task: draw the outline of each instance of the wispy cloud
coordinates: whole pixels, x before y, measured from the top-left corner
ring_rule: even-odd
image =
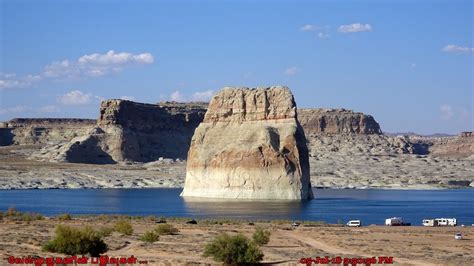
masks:
[[[134,101],[137,99],[133,96],[121,96],[120,99],[125,100]]]
[[[444,104],[440,106],[441,118],[441,119],[445,120],[449,120],[454,117],[454,112],[453,107],[447,104]]]
[[[284,72],[285,75],[292,76],[298,73],[299,71],[300,70],[296,67],[295,66],[287,68]]]
[[[441,51],[449,53],[456,53],[460,54],[465,53],[463,54],[473,53],[474,51],[474,47],[465,47],[452,44],[449,44],[442,48]]]
[[[303,26],[300,29],[300,31],[313,31],[319,28],[318,27],[318,26],[310,24],[307,24]]]
[[[34,108],[29,106],[23,105],[19,105],[15,106],[6,108],[0,108],[0,115],[4,115],[12,117],[22,117],[29,116],[33,114],[38,115],[38,114],[55,113],[59,112],[60,110],[57,106],[53,105],[42,106],[38,108]]]
[[[60,110],[57,106],[53,105],[46,105],[48,106],[43,106],[37,109],[37,112],[42,113],[56,113],[60,111]]]
[[[205,91],[201,91],[195,92],[190,95],[187,96],[180,92],[181,91],[173,91],[169,97],[163,96],[165,95],[160,95],[160,99],[164,100],[167,98],[171,100],[172,101],[180,102],[201,101],[205,101],[203,102],[209,101],[212,97],[215,91],[211,90],[207,90]]]
[[[0,109],[0,115],[8,115],[15,114],[15,115],[29,111],[30,111],[34,108],[32,108],[28,106],[21,105],[17,105],[17,106],[5,108]]]
[[[355,33],[359,32],[372,31],[372,27],[370,24],[352,23],[354,24],[342,25],[338,27],[338,31],[342,33]]]
[[[32,75],[28,75],[23,77],[18,77],[14,74],[5,75],[0,75],[0,89],[6,89],[28,87],[34,83],[39,81],[48,79],[57,80],[62,80],[86,78],[97,77],[103,76],[108,74],[120,72],[126,68],[135,65],[144,65],[151,64],[155,61],[153,55],[149,53],[134,54],[126,52],[117,53],[113,50],[109,50],[107,53],[103,54],[96,53],[84,55],[74,60],[67,59],[56,61],[46,65],[40,73]]]
[[[320,32],[317,34],[318,38],[325,39],[329,38],[329,34],[322,32]]]
[[[184,96],[181,92],[177,91],[173,91],[175,92],[171,93],[170,97],[172,101],[181,102],[187,101],[186,100]]]
[[[58,99],[59,102],[64,105],[86,105],[91,103],[94,98],[93,95],[89,93],[85,93],[79,90],[74,90],[60,96]]]
[[[212,97],[214,93],[214,91],[212,90],[206,90],[208,91],[197,92],[193,93],[192,98],[193,101],[209,101]]]

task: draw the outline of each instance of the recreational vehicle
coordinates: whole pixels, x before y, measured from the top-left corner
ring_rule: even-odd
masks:
[[[456,218],[436,218],[435,221],[437,221],[438,226],[455,226],[457,225],[457,221]]]
[[[403,219],[400,217],[391,217],[393,218],[389,218],[385,220],[385,225],[390,226],[402,226],[403,224]]]
[[[438,224],[436,220],[434,219],[424,219],[422,222],[423,226],[429,226],[431,227],[438,226]]]
[[[428,226],[432,227],[437,226],[455,226],[457,225],[457,221],[456,218],[436,218],[434,219],[424,219],[422,222],[423,226]]]

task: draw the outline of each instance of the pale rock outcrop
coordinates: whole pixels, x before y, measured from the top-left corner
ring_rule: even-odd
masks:
[[[308,154],[304,132],[297,119],[296,106],[293,96],[287,87],[250,88],[237,88],[227,87],[218,92],[211,100],[203,122],[197,128],[192,139],[188,155],[185,186],[181,195],[185,197],[205,197],[210,198],[292,200],[311,199],[312,195],[309,172]]]
[[[328,134],[349,134],[353,133],[358,134],[382,134],[379,124],[376,121],[372,116],[350,110],[342,109],[333,109],[311,108],[309,109],[300,109],[298,113],[298,118],[307,135],[323,133]]]
[[[0,123],[0,146],[17,145],[29,145],[36,144],[40,145],[51,144],[55,144],[67,141],[84,134],[96,124],[96,120],[92,119],[62,118],[16,118],[5,122]]]

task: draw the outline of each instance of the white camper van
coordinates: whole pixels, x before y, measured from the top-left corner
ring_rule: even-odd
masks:
[[[346,225],[346,226],[353,227],[360,227],[361,225],[361,221],[359,220],[353,220],[349,221]]]
[[[393,218],[389,218],[385,220],[385,225],[388,226],[399,226],[403,225],[403,219],[400,217],[391,217]]]

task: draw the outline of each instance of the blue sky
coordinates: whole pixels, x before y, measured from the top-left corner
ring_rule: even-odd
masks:
[[[97,118],[100,99],[124,97],[142,102],[155,103],[164,100],[206,100],[223,86],[246,86],[287,85],[292,89],[299,107],[347,108],[373,115],[386,132],[451,133],[474,129],[473,104],[473,1],[258,1],[130,1],[18,1],[0,0],[0,73],[0,121],[16,117],[78,117]]]

